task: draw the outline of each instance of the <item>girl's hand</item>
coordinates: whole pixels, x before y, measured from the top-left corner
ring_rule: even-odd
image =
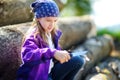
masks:
[[[55,56],[53,57],[61,63],[68,62],[69,59],[70,61],[70,56],[68,52],[64,50],[57,50],[54,55]]]

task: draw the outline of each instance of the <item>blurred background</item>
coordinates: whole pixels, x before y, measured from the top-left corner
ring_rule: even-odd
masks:
[[[70,16],[68,17],[73,16],[77,16],[90,15],[90,16],[93,20],[96,26],[97,30],[97,35],[109,34],[113,36],[115,41],[116,41],[117,49],[120,49],[120,13],[119,9],[120,5],[118,4],[120,4],[120,0],[62,0],[60,1],[64,4],[64,8],[62,8],[61,12],[61,16],[63,17]]]

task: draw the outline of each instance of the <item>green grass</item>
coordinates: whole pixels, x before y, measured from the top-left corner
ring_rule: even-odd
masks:
[[[101,29],[103,30],[98,30],[97,33],[98,36],[102,35],[107,34],[111,35],[114,39],[115,40],[116,40],[120,41],[120,31],[114,32],[110,31],[106,29]]]

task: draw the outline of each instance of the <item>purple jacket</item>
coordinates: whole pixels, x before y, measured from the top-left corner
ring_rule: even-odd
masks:
[[[48,46],[43,40],[40,36],[41,35],[38,35],[36,36],[38,41],[39,41],[37,44],[35,40],[32,32],[26,39],[22,47],[22,51],[21,51],[23,63],[23,65],[27,63],[31,63],[29,64],[34,65],[29,71],[27,80],[48,80],[48,72],[50,63],[50,59],[53,58],[54,54],[57,48],[58,50],[60,49],[58,45],[58,39],[60,38],[61,34],[61,32],[59,31],[57,31],[57,35],[55,35],[54,40],[54,44],[56,49],[50,49]],[[22,80],[24,79],[20,79],[18,80]],[[37,61],[38,63],[38,64],[36,63]]]

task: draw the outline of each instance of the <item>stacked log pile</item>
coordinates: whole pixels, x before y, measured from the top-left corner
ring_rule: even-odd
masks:
[[[83,70],[79,70],[78,74],[76,75],[74,80],[120,80],[120,59],[118,58],[110,57],[110,55],[112,51],[114,46],[112,38],[111,38],[107,36],[96,36],[96,28],[92,21],[88,17],[86,18],[82,18],[76,17],[78,18],[73,18],[69,17],[71,18],[61,18],[59,22],[58,23],[59,28],[62,30],[63,34],[59,42],[63,50],[64,49],[72,49],[73,52],[85,51],[89,51],[88,52],[86,55],[90,58],[90,61],[86,63]],[[20,50],[22,42],[23,37],[26,32],[30,27],[32,23],[27,21],[31,21],[33,16],[30,12],[30,3],[34,1],[35,0],[0,0],[0,26],[2,26],[0,29],[0,80],[15,80],[16,72],[16,71],[21,63]],[[3,26],[4,25],[14,24],[16,23],[20,23],[22,22],[26,22],[28,23],[16,24],[17,25]],[[55,1],[59,2],[57,0]]]
[[[83,51],[88,51],[88,53],[86,54],[90,59],[90,61],[86,63],[83,70],[82,71],[80,70],[75,77],[75,80],[98,80],[95,78],[100,78],[95,76],[97,75],[101,75],[102,74],[97,74],[98,72],[96,68],[97,64],[107,59],[112,51],[113,47],[114,47],[112,38],[107,36],[96,36],[96,28],[92,21],[89,17],[73,17],[71,18],[60,18],[59,22],[58,20],[58,25],[59,27],[63,33],[62,37],[60,38],[60,42],[59,42],[63,50],[64,49],[72,49],[73,52],[78,51],[76,52]],[[15,80],[15,74],[18,68],[21,63],[20,50],[22,42],[24,35],[31,26],[31,22],[27,22],[29,23],[15,24],[17,25],[2,26],[0,29],[0,67],[0,80]],[[114,76],[115,75],[117,76],[112,79],[116,80],[118,79],[119,74],[113,72]],[[104,72],[101,67],[99,67],[100,71],[99,73],[103,71]],[[92,73],[94,75],[89,75]],[[105,78],[107,79],[105,80],[111,80],[109,79]],[[117,72],[120,73],[120,71]],[[112,73],[108,74],[111,75],[111,74]],[[109,75],[104,75],[107,76]],[[102,80],[104,79],[99,79]],[[111,64],[110,66],[112,66]]]
[[[97,36],[99,37],[95,37],[87,39],[83,44],[78,46],[78,47],[73,50],[75,52],[80,51],[78,52],[83,51],[88,51],[88,53],[86,55],[89,57],[90,61],[86,63],[83,70],[79,70],[78,74],[76,75],[75,80],[83,80],[84,76],[85,78],[86,76],[89,72],[89,70],[93,69],[91,68],[102,60],[106,58],[110,55],[110,53],[112,50],[113,46],[111,45],[113,45],[111,37],[107,38],[109,37],[103,36]]]
[[[113,57],[109,57],[109,58],[105,60],[105,61],[100,63],[100,64],[95,66],[91,71],[90,74],[89,73],[85,80],[97,80],[95,79],[100,80],[120,80],[120,59],[118,58]]]

